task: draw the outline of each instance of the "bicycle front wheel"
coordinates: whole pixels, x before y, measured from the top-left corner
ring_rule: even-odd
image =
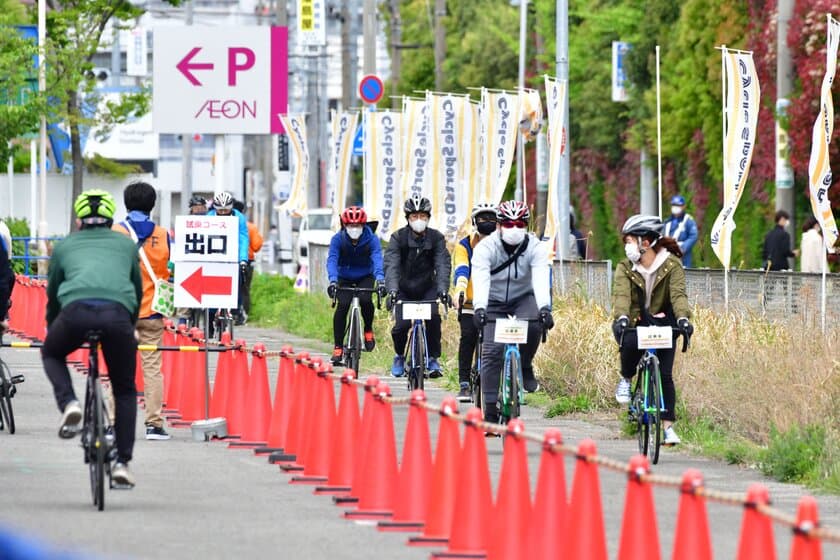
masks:
[[[510,376],[510,416],[509,420],[520,416],[520,408],[521,404],[520,400],[521,380],[521,366],[519,354],[514,354],[511,359]]]
[[[639,453],[642,455],[647,455],[649,425],[647,421],[648,416],[645,410],[645,406],[644,381],[648,374],[646,369],[637,371],[637,378],[636,385],[632,394],[630,409],[630,421],[636,423],[636,428]]]
[[[415,329],[412,333],[410,344],[411,365],[408,369],[409,385],[409,390],[412,391],[417,389],[424,390],[425,366],[426,361],[425,350],[425,346],[423,338],[420,334],[419,329]]]
[[[101,386],[97,379],[93,379],[93,402],[90,408],[90,416],[89,447],[90,451],[89,470],[93,503],[101,512],[104,508],[104,481],[107,450],[107,443],[105,438],[104,419],[104,404]]]
[[[658,463],[661,440],[661,407],[662,403],[661,386],[661,379],[658,359],[654,356],[650,362],[650,369],[648,379],[649,386],[648,391],[649,430],[648,431],[648,450],[647,454],[652,464]]]

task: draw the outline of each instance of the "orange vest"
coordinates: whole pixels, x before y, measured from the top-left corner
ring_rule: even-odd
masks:
[[[260,250],[263,244],[263,239],[256,224],[252,222],[247,222],[249,237],[249,260],[253,261],[256,252]]]
[[[143,243],[142,247],[157,278],[165,280],[169,279],[168,263],[170,258],[167,229],[155,224],[153,232]],[[154,295],[154,284],[144,264],[140,258],[140,266],[143,288],[143,296],[139,312],[139,318],[146,318],[155,314],[151,308]],[[128,229],[121,224],[116,224],[111,228],[130,237]]]

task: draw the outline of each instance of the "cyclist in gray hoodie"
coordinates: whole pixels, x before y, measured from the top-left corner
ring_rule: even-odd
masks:
[[[551,297],[549,247],[527,231],[530,214],[527,206],[522,201],[504,201],[498,208],[499,229],[477,244],[473,251],[472,266],[474,320],[477,328],[484,328],[484,344],[481,359],[481,384],[485,406],[485,422],[498,422],[497,400],[500,377],[504,359],[504,345],[493,342],[495,324],[488,324],[488,318],[503,318],[513,314],[520,319],[538,319],[540,326],[535,322],[529,323],[528,342],[520,348],[524,388],[529,392],[535,392],[539,386],[533,372],[532,361],[540,341],[541,329],[550,330],[554,325],[551,313]]]

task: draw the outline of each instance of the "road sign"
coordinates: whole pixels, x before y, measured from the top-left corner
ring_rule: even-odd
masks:
[[[367,75],[361,79],[359,86],[359,91],[360,97],[365,103],[372,104],[378,103],[382,98],[384,94],[384,86],[382,81],[377,75]]]
[[[226,309],[238,307],[238,263],[184,262],[177,262],[175,266],[174,274],[175,294],[174,302],[176,307],[199,308],[221,308]]]
[[[354,136],[352,150],[352,155],[356,156],[360,156],[364,155],[364,125],[360,124],[358,127]]]
[[[239,219],[234,216],[176,216],[174,242],[171,248],[171,261],[176,262],[225,262],[238,263]]]
[[[259,134],[280,133],[284,130],[276,114],[287,112],[287,92],[288,60],[287,27],[209,27],[191,26],[187,27],[157,28],[154,33],[153,114],[155,131],[165,133],[199,132],[204,133]]]

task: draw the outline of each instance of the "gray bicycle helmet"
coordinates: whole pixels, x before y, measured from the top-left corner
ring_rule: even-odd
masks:
[[[621,231],[622,235],[630,235],[642,237],[652,234],[656,234],[659,238],[664,225],[658,216],[652,215],[636,214],[627,219],[623,226]]]
[[[404,211],[407,217],[411,213],[422,212],[431,215],[432,209],[432,205],[428,198],[422,197],[420,195],[414,194],[405,201],[404,207]]]

